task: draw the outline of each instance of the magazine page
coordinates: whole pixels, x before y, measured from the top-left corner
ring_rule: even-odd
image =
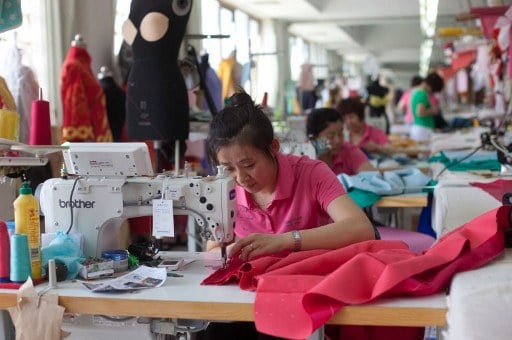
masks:
[[[96,292],[103,292],[126,291],[159,287],[165,282],[167,276],[167,272],[165,268],[157,268],[144,266],[140,266],[135,270],[117,278],[99,282],[78,281],[84,286],[91,291]]]

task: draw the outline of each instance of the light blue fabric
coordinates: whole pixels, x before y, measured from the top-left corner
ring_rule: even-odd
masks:
[[[45,270],[49,259],[55,259],[56,262],[60,262],[66,265],[68,271],[66,279],[71,280],[75,278],[78,274],[80,269],[80,262],[84,257],[83,253],[70,236],[60,231],[58,231],[54,240],[52,240],[48,246],[41,249],[43,266]]]
[[[356,189],[367,191],[383,196],[388,195],[396,195],[404,193],[408,193],[421,192],[425,186],[427,186],[431,178],[423,173],[417,168],[408,168],[399,170],[387,171],[382,174],[377,171],[370,171],[360,172],[359,174],[350,176],[345,174],[338,175],[338,177],[347,192]]]

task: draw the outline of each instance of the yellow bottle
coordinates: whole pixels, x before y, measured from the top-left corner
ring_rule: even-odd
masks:
[[[40,226],[39,205],[37,199],[32,194],[32,190],[30,186],[30,182],[23,182],[19,191],[20,195],[16,199],[13,204],[15,217],[15,233],[27,235],[30,257],[32,279],[41,279],[41,265],[40,242]]]

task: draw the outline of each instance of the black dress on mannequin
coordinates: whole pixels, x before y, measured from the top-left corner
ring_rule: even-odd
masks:
[[[188,139],[189,131],[189,109],[187,89],[179,68],[177,60],[179,50],[190,14],[192,0],[132,0],[129,17],[123,25],[123,35],[125,40],[132,48],[134,61],[128,78],[127,89],[126,114],[128,139],[136,140],[157,140],[167,142],[179,141],[183,142]]]
[[[106,66],[102,66],[98,75],[98,79],[106,98],[106,106],[108,118],[113,137],[113,142],[122,142],[122,136],[125,120],[125,116],[126,106],[125,108],[126,97],[125,93],[113,78],[113,74]]]

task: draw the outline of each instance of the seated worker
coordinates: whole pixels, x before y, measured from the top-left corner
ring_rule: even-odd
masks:
[[[438,114],[440,111],[439,107],[432,104],[429,98],[430,94],[440,92],[444,86],[444,82],[443,78],[434,72],[427,75],[425,79],[411,94],[410,102],[413,115],[413,124],[411,128],[410,135],[411,139],[418,141],[424,141],[429,140],[435,127],[434,115]]]
[[[236,191],[238,207],[235,231],[236,238],[233,244],[228,247],[228,258],[238,256],[242,260],[250,260],[256,257],[280,252],[319,249],[337,249],[357,242],[375,239],[374,229],[365,214],[348,196],[336,176],[323,162],[302,156],[287,155],[280,153],[280,144],[274,133],[270,120],[245,92],[237,92],[230,99],[230,106],[226,107],[216,115],[211,123],[206,143],[208,155],[213,166],[224,165],[230,177],[236,180]],[[254,323],[211,323],[205,333],[200,335],[199,339],[214,339],[223,336],[234,336],[243,334],[243,339],[251,339],[246,333],[255,332]],[[208,251],[219,249],[219,244],[209,240],[207,244]]]
[[[307,134],[316,148],[318,159],[324,161],[333,171],[337,175],[343,173],[350,175],[354,175],[362,171],[371,171],[375,169],[369,161],[367,156],[356,146],[344,140],[343,131],[343,122],[340,114],[336,109],[328,108],[315,109],[308,115],[306,128]]]
[[[389,154],[393,152],[392,148],[389,142],[388,136],[381,130],[366,123],[365,120],[365,105],[359,98],[353,97],[348,97],[350,98],[343,99],[337,104],[337,108],[349,133],[349,142],[354,145],[362,149],[368,154]]]

